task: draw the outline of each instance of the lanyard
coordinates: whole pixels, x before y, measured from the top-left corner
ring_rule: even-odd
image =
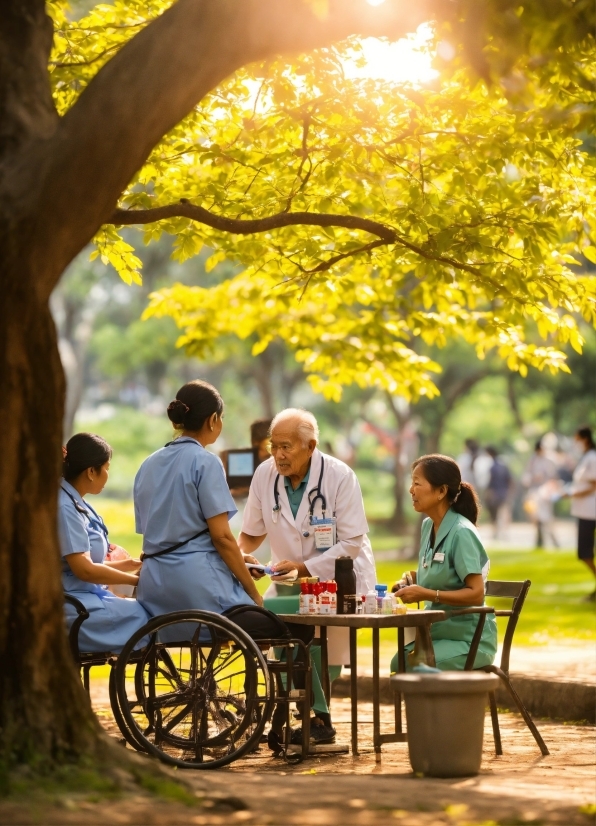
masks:
[[[320,499],[322,512],[324,517],[327,506],[326,499],[321,489],[324,471],[324,459],[321,455],[321,466],[319,478],[317,485],[310,490],[307,495],[309,503],[309,515],[312,520],[316,503]],[[281,508],[279,501],[279,482],[280,474],[277,474],[274,484],[274,497],[275,503],[273,508],[274,522],[277,518],[277,514]]]
[[[108,535],[108,530],[103,520],[91,506],[86,503],[88,507],[94,515],[92,516],[87,509],[79,502],[75,498],[71,493],[62,486],[61,487],[62,491],[70,498],[76,510],[87,518],[90,527],[100,530],[104,535],[107,541]]]

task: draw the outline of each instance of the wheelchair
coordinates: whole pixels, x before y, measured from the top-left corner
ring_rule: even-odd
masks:
[[[191,769],[218,769],[257,749],[276,705],[284,709],[285,739],[279,753],[290,762],[300,762],[308,755],[310,706],[312,677],[308,645],[291,637],[288,627],[275,614],[255,606],[239,606],[224,616],[209,611],[191,610],[175,612],[153,618],[130,638],[119,654],[108,652],[80,652],[78,641],[79,630],[89,614],[83,604],[70,593],[63,597],[78,612],[69,630],[69,643],[86,691],[90,692],[90,670],[96,666],[110,665],[109,698],[115,721],[126,743],[135,750],[153,756],[170,765]],[[274,638],[254,640],[232,619],[245,611],[265,612],[274,622],[280,634]],[[302,746],[297,751],[290,743],[290,714],[292,703],[297,705],[304,721]]]

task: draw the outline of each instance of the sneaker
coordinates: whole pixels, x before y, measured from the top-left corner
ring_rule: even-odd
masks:
[[[335,742],[336,730],[332,727],[326,726],[321,723],[318,724],[311,721],[310,732],[310,742],[316,745],[321,744],[331,743]],[[292,745],[301,745],[303,740],[302,727],[293,730],[290,741]]]

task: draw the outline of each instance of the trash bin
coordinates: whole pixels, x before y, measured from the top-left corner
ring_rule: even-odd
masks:
[[[469,672],[453,671],[427,674],[406,673],[394,675],[391,679],[394,689],[404,694],[405,699],[409,757],[414,772],[435,777],[454,777],[476,775],[481,766],[485,713],[489,691],[495,691],[500,679],[495,675],[482,672]]]

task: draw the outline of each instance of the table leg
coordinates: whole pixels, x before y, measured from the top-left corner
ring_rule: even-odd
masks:
[[[418,638],[420,643],[421,653],[427,665],[434,668],[436,664],[432,639],[429,626],[419,626],[417,629]]]
[[[357,629],[352,627],[349,630],[350,660],[350,681],[351,685],[350,689],[351,697],[351,739],[353,756],[358,756],[358,709],[357,686]]]
[[[404,646],[405,640],[403,627],[397,628],[398,656],[398,669],[400,673],[405,672],[405,657]],[[395,719],[395,733],[401,735],[403,730],[402,725],[402,714],[401,707],[402,697],[401,693],[396,691],[394,697]]]
[[[380,681],[379,668],[380,664],[379,647],[379,628],[375,626],[372,630],[373,656],[373,739],[375,755],[375,761],[380,763],[381,755],[380,714]]]
[[[330,709],[331,695],[331,689],[329,675],[328,654],[327,631],[327,626],[320,626],[319,631],[321,650],[321,670],[322,688],[329,709]]]

